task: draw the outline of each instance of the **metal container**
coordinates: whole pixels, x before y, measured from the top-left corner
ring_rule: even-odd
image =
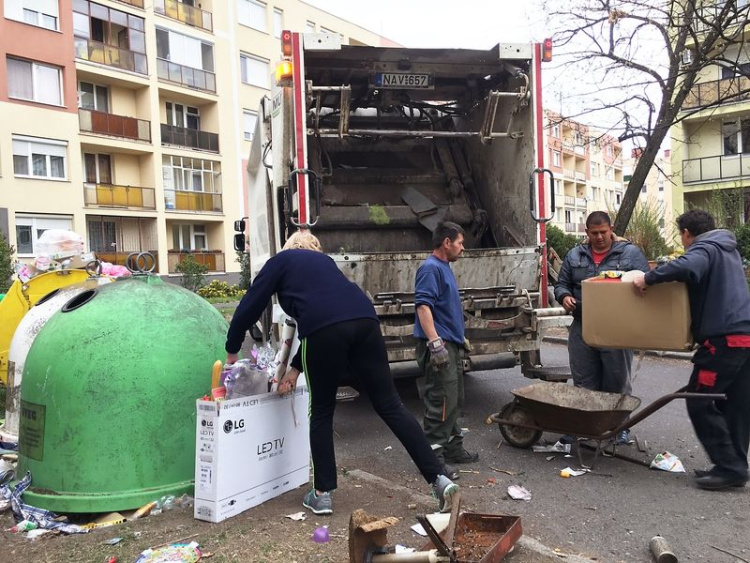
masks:
[[[50,510],[71,513],[106,512],[136,508],[164,495],[180,495],[193,490],[195,451],[196,399],[209,392],[213,362],[223,358],[227,323],[214,307],[191,292],[153,276],[136,276],[84,292],[67,302],[38,333],[26,358],[21,395],[18,476],[31,470],[32,484],[23,496],[26,503]]]

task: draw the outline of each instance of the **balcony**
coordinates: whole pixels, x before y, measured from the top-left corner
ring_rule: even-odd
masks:
[[[148,74],[146,54],[138,53],[89,39],[78,37],[74,37],[75,51],[75,57],[81,59],[145,75]]]
[[[133,209],[155,210],[155,192],[154,188],[150,188],[104,184],[84,183],[84,202],[86,207],[90,207],[94,206]]]
[[[144,8],[144,4],[143,0],[117,0],[118,2],[136,7],[140,8]]]
[[[709,82],[704,82],[696,84],[692,89],[684,101],[682,109],[684,110],[703,107],[719,103],[732,103],[742,101],[750,98],[750,78],[742,76],[738,77],[727,78]]]
[[[197,263],[206,265],[211,272],[221,272],[225,271],[225,257],[222,251],[207,251],[168,250],[168,269],[169,273],[178,273],[176,268],[187,256],[191,256],[195,259]]]
[[[95,252],[97,259],[116,265],[128,266],[128,257],[135,253],[146,252],[154,256],[155,261],[153,273],[159,273],[158,262],[158,252],[154,250],[142,251],[137,250],[130,252]],[[141,266],[150,267],[151,263],[149,259],[148,263],[141,264]],[[131,267],[136,266],[131,258],[130,265]]]
[[[222,193],[189,191],[165,189],[165,210],[204,212],[223,212]]]
[[[570,206],[574,206],[575,204],[575,198],[572,196],[565,195],[564,200],[565,205]]]
[[[219,134],[163,124],[161,124],[161,131],[162,145],[171,145],[217,153],[219,152]]]
[[[212,31],[212,14],[204,10],[173,0],[154,0],[154,10],[155,12],[195,27],[201,28],[210,32]]]
[[[569,233],[585,233],[585,224],[579,223],[565,223],[565,231]]]
[[[79,108],[79,126],[81,132],[90,133],[94,133],[118,137],[140,141],[151,142],[150,123],[149,121],[92,110]]]
[[[157,58],[157,74],[159,78],[166,81],[175,83],[182,86],[214,93],[216,92],[216,85],[215,74],[211,72],[186,66],[171,62],[165,59]]]
[[[575,198],[575,204],[577,207],[581,207],[585,208],[587,205],[587,200],[584,198]]]
[[[686,184],[709,181],[720,181],[745,177],[750,177],[750,155],[746,154],[738,155],[723,155],[683,160],[683,184]]]

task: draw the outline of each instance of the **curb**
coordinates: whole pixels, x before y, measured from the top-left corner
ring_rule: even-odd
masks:
[[[691,360],[693,356],[693,353],[686,352],[668,351],[647,350],[643,351],[646,355],[664,358],[680,359],[685,360]],[[545,336],[541,339],[545,342],[560,344],[567,344],[568,340],[566,337],[549,336]],[[634,351],[638,356],[639,351]]]
[[[536,539],[522,535],[516,543],[516,546],[526,551],[531,552],[538,556],[547,558],[551,562],[556,562],[563,559],[568,563],[594,563],[602,559],[590,559],[575,555],[557,552],[544,545]],[[376,475],[360,470],[356,469],[348,472],[348,476],[380,486],[389,489],[396,489],[408,493],[415,502],[429,502],[434,501],[433,497],[424,494],[407,487],[396,484]]]

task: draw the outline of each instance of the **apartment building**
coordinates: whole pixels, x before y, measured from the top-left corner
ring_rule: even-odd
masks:
[[[71,229],[84,237],[86,248],[108,262],[122,264],[131,252],[151,252],[156,258],[156,272],[162,275],[174,274],[180,261],[189,253],[216,274],[238,272],[233,245],[233,222],[246,214],[244,161],[249,153],[260,99],[269,93],[274,67],[280,56],[279,37],[283,28],[341,35],[342,43],[388,45],[384,38],[299,0],[15,0],[0,0],[0,82],[0,188],[0,226],[22,260],[34,260],[37,237],[48,228]]]
[[[585,220],[588,214],[595,210],[610,211],[618,209],[623,197],[623,172],[622,149],[618,140],[586,124],[563,118],[555,112],[545,110],[546,124],[545,144],[546,148],[547,168],[551,170],[555,178],[555,216],[551,223],[571,235],[585,235]]]
[[[736,44],[728,46],[722,59],[737,62],[731,66],[720,64],[706,66],[701,72],[697,83],[683,105],[680,120],[670,131],[672,139],[671,163],[673,171],[672,204],[674,217],[692,206],[708,208],[717,213],[716,203],[733,201],[733,205],[724,205],[727,216],[723,218],[731,223],[742,223],[750,220],[750,198],[747,191],[750,186],[750,97],[745,93],[750,87],[750,80],[746,75],[750,70],[750,48],[746,45],[750,35],[750,28],[746,27],[736,37]],[[723,2],[710,2],[703,8],[708,16],[723,6]],[[746,8],[747,1],[737,2],[738,9]],[[684,58],[684,63],[690,63],[689,51]],[[725,33],[728,38],[733,33]]]

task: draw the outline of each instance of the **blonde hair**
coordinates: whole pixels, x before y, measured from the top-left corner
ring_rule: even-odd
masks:
[[[308,231],[295,231],[289,238],[283,246],[283,250],[292,249],[303,249],[321,252],[324,252],[318,238]]]

